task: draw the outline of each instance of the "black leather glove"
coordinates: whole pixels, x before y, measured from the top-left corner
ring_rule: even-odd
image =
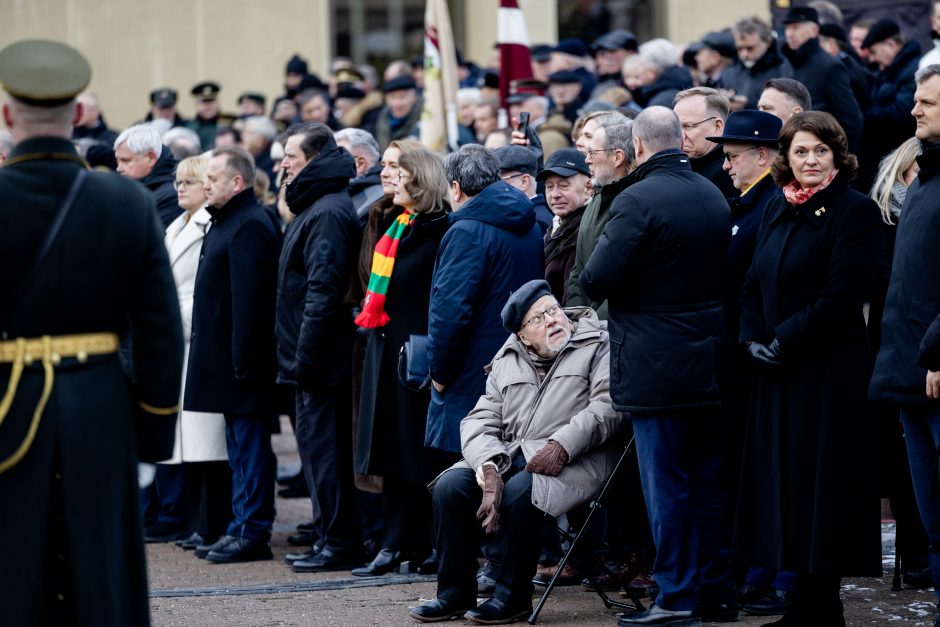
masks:
[[[777,368],[783,365],[778,339],[775,338],[770,345],[765,345],[756,341],[749,341],[746,345],[746,350],[749,358],[756,364],[765,368]]]

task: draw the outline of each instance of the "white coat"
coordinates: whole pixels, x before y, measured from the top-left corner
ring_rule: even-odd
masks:
[[[183,391],[180,402],[181,408],[185,386],[191,336],[194,286],[204,236],[209,227],[211,216],[205,208],[200,208],[187,222],[185,213],[176,218],[167,229],[165,241],[177,289],[183,325],[184,348],[183,375]],[[225,431],[225,420],[222,414],[187,411],[181,411],[177,424],[176,441],[172,457],[163,463],[223,461],[228,460]]]

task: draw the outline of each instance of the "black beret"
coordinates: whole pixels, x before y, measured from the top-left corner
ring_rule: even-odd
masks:
[[[553,52],[559,52],[579,57],[588,56],[589,54],[589,50],[587,46],[582,40],[574,38],[562,39],[553,49]]]
[[[638,43],[635,35],[630,31],[618,29],[607,33],[598,38],[593,44],[592,48],[595,53],[599,50],[605,50],[609,51],[622,50],[636,51],[638,48]]]
[[[496,149],[492,152],[499,162],[501,171],[515,171],[532,175],[534,176],[538,170],[538,159],[536,153],[532,150],[523,146],[517,145],[507,145]]]
[[[734,39],[730,33],[724,32],[709,32],[703,38],[701,42],[703,46],[711,49],[717,52],[722,56],[728,58],[733,59],[737,58],[737,54]]]
[[[870,28],[860,47],[864,49],[868,48],[872,45],[883,41],[900,34],[900,29],[897,23],[890,19],[880,19]]]
[[[400,76],[389,80],[384,83],[382,87],[383,93],[387,93],[402,90],[417,89],[417,85],[411,76]]]
[[[6,46],[0,53],[0,82],[9,94],[18,100],[34,106],[57,106],[69,102],[87,87],[91,79],[91,68],[84,56],[74,48],[60,42],[33,39],[20,41]]]
[[[848,43],[846,32],[843,27],[837,24],[829,22],[821,25],[820,28],[820,35],[836,39],[844,43]]]
[[[552,295],[549,284],[543,279],[528,281],[511,294],[501,312],[501,316],[504,328],[511,333],[518,333],[521,329],[524,322],[524,316],[536,301],[543,297]]]
[[[783,19],[783,24],[788,24],[808,21],[819,24],[819,19],[818,12],[815,8],[809,7],[792,7]]]
[[[537,44],[530,47],[530,55],[533,60],[537,62],[547,62],[550,58],[552,50],[552,46],[545,44]]]

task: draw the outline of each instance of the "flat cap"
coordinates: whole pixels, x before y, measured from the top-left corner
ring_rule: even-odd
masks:
[[[569,70],[562,70],[553,73],[548,76],[548,82],[551,83],[560,84],[581,83],[581,78],[576,72]]]
[[[783,122],[776,116],[762,111],[745,109],[730,114],[725,123],[722,135],[706,137],[708,141],[721,144],[727,142],[749,144],[761,146],[778,147],[780,130]]]
[[[550,60],[552,50],[552,46],[545,44],[537,44],[530,47],[530,55],[533,60],[537,62],[546,62]]]
[[[546,162],[544,167],[538,174],[536,178],[540,181],[544,180],[551,174],[568,177],[578,174],[590,175],[590,171],[585,161],[583,153],[575,148],[565,148],[554,151]]]
[[[845,29],[836,23],[828,22],[827,23],[820,25],[820,35],[836,39],[844,43],[848,43],[847,35]]]
[[[11,96],[25,103],[36,106],[57,106],[69,102],[88,86],[91,78],[91,68],[84,56],[74,48],[60,42],[33,39],[20,41],[6,46],[0,53],[0,83]]]
[[[152,104],[159,108],[166,108],[174,106],[177,101],[177,91],[171,88],[163,87],[152,90],[149,95],[149,99]]]
[[[237,104],[241,104],[243,101],[248,100],[254,101],[263,107],[266,103],[266,98],[263,94],[256,92],[245,92],[238,96]]]
[[[404,90],[417,89],[417,84],[411,76],[399,76],[385,82],[382,87],[383,94],[395,91]]]
[[[575,38],[569,38],[559,41],[552,51],[568,54],[574,56],[581,57],[589,55],[589,50],[587,46],[582,40]]]
[[[894,20],[884,18],[877,21],[869,30],[862,43],[861,48],[866,49],[875,44],[900,34],[900,27]]]
[[[337,86],[336,99],[344,98],[345,99],[361,100],[366,96],[365,92],[361,89],[352,84],[346,83],[342,83]]]
[[[220,85],[218,83],[211,81],[205,81],[195,85],[190,92],[192,96],[201,101],[209,101],[217,99],[221,89]]]
[[[782,21],[784,25],[801,22],[811,22],[819,24],[819,18],[818,11],[814,8],[806,6],[800,7],[792,7]]]
[[[507,145],[496,149],[492,152],[499,162],[501,171],[515,171],[532,175],[534,176],[538,170],[538,159],[536,153],[532,150],[523,146],[517,145]]]
[[[713,50],[725,58],[736,59],[737,55],[734,39],[731,33],[725,32],[714,31],[706,34],[701,41],[702,46]]]
[[[511,333],[518,333],[522,327],[525,315],[535,302],[544,296],[548,296],[552,294],[549,284],[543,279],[528,281],[512,293],[501,311],[501,316],[504,328]]]
[[[592,45],[592,49],[595,53],[600,50],[613,51],[619,50],[638,51],[638,42],[635,35],[631,32],[626,30],[618,29],[607,33],[598,38]]]

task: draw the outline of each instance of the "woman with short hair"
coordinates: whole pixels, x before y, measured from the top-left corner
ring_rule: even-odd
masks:
[[[862,307],[876,273],[880,215],[874,201],[849,187],[857,169],[857,159],[848,152],[845,132],[833,116],[819,111],[795,114],[781,129],[781,152],[773,166],[773,176],[786,195],[768,204],[757,238],[755,254],[742,291],[740,343],[752,363],[756,386],[746,432],[736,526],[737,557],[745,563],[798,573],[792,607],[776,625],[845,625],[839,591],[842,576],[880,576],[880,505],[874,471],[878,431],[875,418],[865,402],[872,364]]]

